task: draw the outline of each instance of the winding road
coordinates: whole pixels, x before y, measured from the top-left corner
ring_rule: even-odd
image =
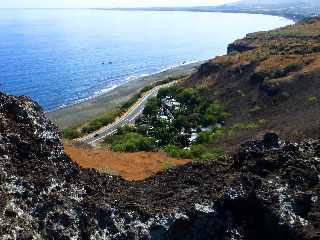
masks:
[[[158,86],[149,91],[132,106],[128,111],[128,112],[119,118],[114,122],[113,123],[94,132],[81,138],[76,139],[75,141],[85,144],[93,145],[93,147],[96,143],[101,141],[108,136],[112,135],[116,132],[118,128],[129,124],[133,124],[138,117],[143,111],[147,101],[151,98],[157,96],[159,90],[162,88],[168,87],[176,83],[177,81]]]

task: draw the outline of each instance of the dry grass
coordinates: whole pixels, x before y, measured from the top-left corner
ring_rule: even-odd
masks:
[[[85,147],[78,146],[76,147],[66,142],[65,147],[66,153],[70,156],[72,160],[84,168],[94,168],[101,172],[111,175],[118,175],[129,181],[134,181],[143,180],[159,172],[166,170],[170,167],[184,165],[190,162],[189,160],[180,160],[169,157],[163,153],[144,152],[132,153],[116,153],[108,150],[100,149],[92,149]]]

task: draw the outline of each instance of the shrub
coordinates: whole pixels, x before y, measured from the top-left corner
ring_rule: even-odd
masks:
[[[257,123],[252,123],[248,122],[250,123],[237,123],[232,126],[232,129],[235,130],[246,130],[255,129],[259,127]]]
[[[164,151],[170,155],[171,156],[175,158],[180,158],[182,154],[182,149],[179,148],[173,145],[167,145],[166,147],[165,145]]]
[[[198,90],[190,88],[185,88],[177,95],[177,99],[179,102],[184,104],[190,107],[194,107],[196,105],[200,104],[203,100]]]
[[[158,91],[157,99],[161,99],[167,96],[171,96],[175,97],[176,95],[182,91],[183,91],[183,88],[178,86],[170,86],[172,87],[162,88]]]
[[[62,135],[64,139],[68,139],[71,140],[82,137],[83,135],[78,129],[79,126],[73,126],[62,130]]]
[[[212,133],[210,132],[200,132],[198,135],[197,140],[196,138],[196,142],[200,144],[209,143],[211,141],[212,137]]]
[[[204,120],[206,125],[211,125],[223,120],[228,117],[228,113],[226,113],[223,109],[222,105],[221,105],[216,101],[211,104],[210,105],[206,111],[206,112],[204,115]]]
[[[303,65],[301,64],[293,63],[291,64],[290,64],[285,67],[285,71],[288,72],[292,72],[297,71],[301,69],[302,69]]]
[[[147,102],[143,111],[143,114],[146,115],[155,115],[158,111],[159,107],[158,106],[159,103],[157,98],[150,98]]]
[[[141,93],[145,93],[149,91],[155,87],[152,85],[148,85],[144,87],[140,92]]]
[[[117,128],[117,135],[122,135],[132,132],[136,132],[136,128],[134,126],[128,125],[127,125]]]
[[[131,133],[129,133],[124,134],[120,135],[116,135],[105,139],[105,142],[111,144],[111,146],[112,150],[120,152],[130,152],[147,151],[151,151],[155,149],[155,142],[154,138],[146,137],[138,133],[129,132]]]
[[[314,105],[318,103],[318,98],[314,96],[312,96],[308,98],[308,102],[312,105]]]
[[[111,116],[100,117],[92,120],[84,127],[81,130],[82,133],[89,134],[97,130],[98,130],[103,127],[106,126],[114,121],[115,117],[116,116],[109,115]]]
[[[209,161],[213,161],[217,159],[225,156],[226,154],[224,150],[223,149],[215,148],[206,148],[206,151],[203,152],[197,157],[195,159],[196,162],[200,162],[204,163]]]
[[[188,149],[182,149],[177,147],[173,145],[169,145],[164,148],[165,152],[166,152],[171,156],[177,158],[193,159],[194,161],[199,162],[205,162],[209,161],[214,160],[225,155],[225,154],[224,150],[210,147],[211,146],[206,146],[202,144],[195,144],[197,145],[193,145]]]

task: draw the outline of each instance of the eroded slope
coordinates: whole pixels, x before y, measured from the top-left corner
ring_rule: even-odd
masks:
[[[260,32],[252,34],[248,34],[246,38],[236,41],[229,45],[227,55],[215,58],[200,67],[199,71],[186,81],[185,86],[202,88],[206,91],[206,95],[223,103],[231,116],[226,122],[226,127],[231,127],[237,124],[254,123],[259,126],[255,129],[248,129],[236,134],[233,138],[232,144],[250,139],[252,135],[258,135],[268,130],[273,130],[278,132],[287,139],[301,139],[306,136],[319,137],[320,113],[320,18],[311,18],[293,25],[267,32]]]

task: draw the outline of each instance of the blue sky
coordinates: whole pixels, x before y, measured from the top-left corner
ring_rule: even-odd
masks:
[[[74,7],[135,7],[141,7],[164,6],[208,6],[237,1],[235,0],[5,0],[0,2],[0,8],[28,8],[26,7],[34,8],[38,8],[67,7],[65,8]]]

